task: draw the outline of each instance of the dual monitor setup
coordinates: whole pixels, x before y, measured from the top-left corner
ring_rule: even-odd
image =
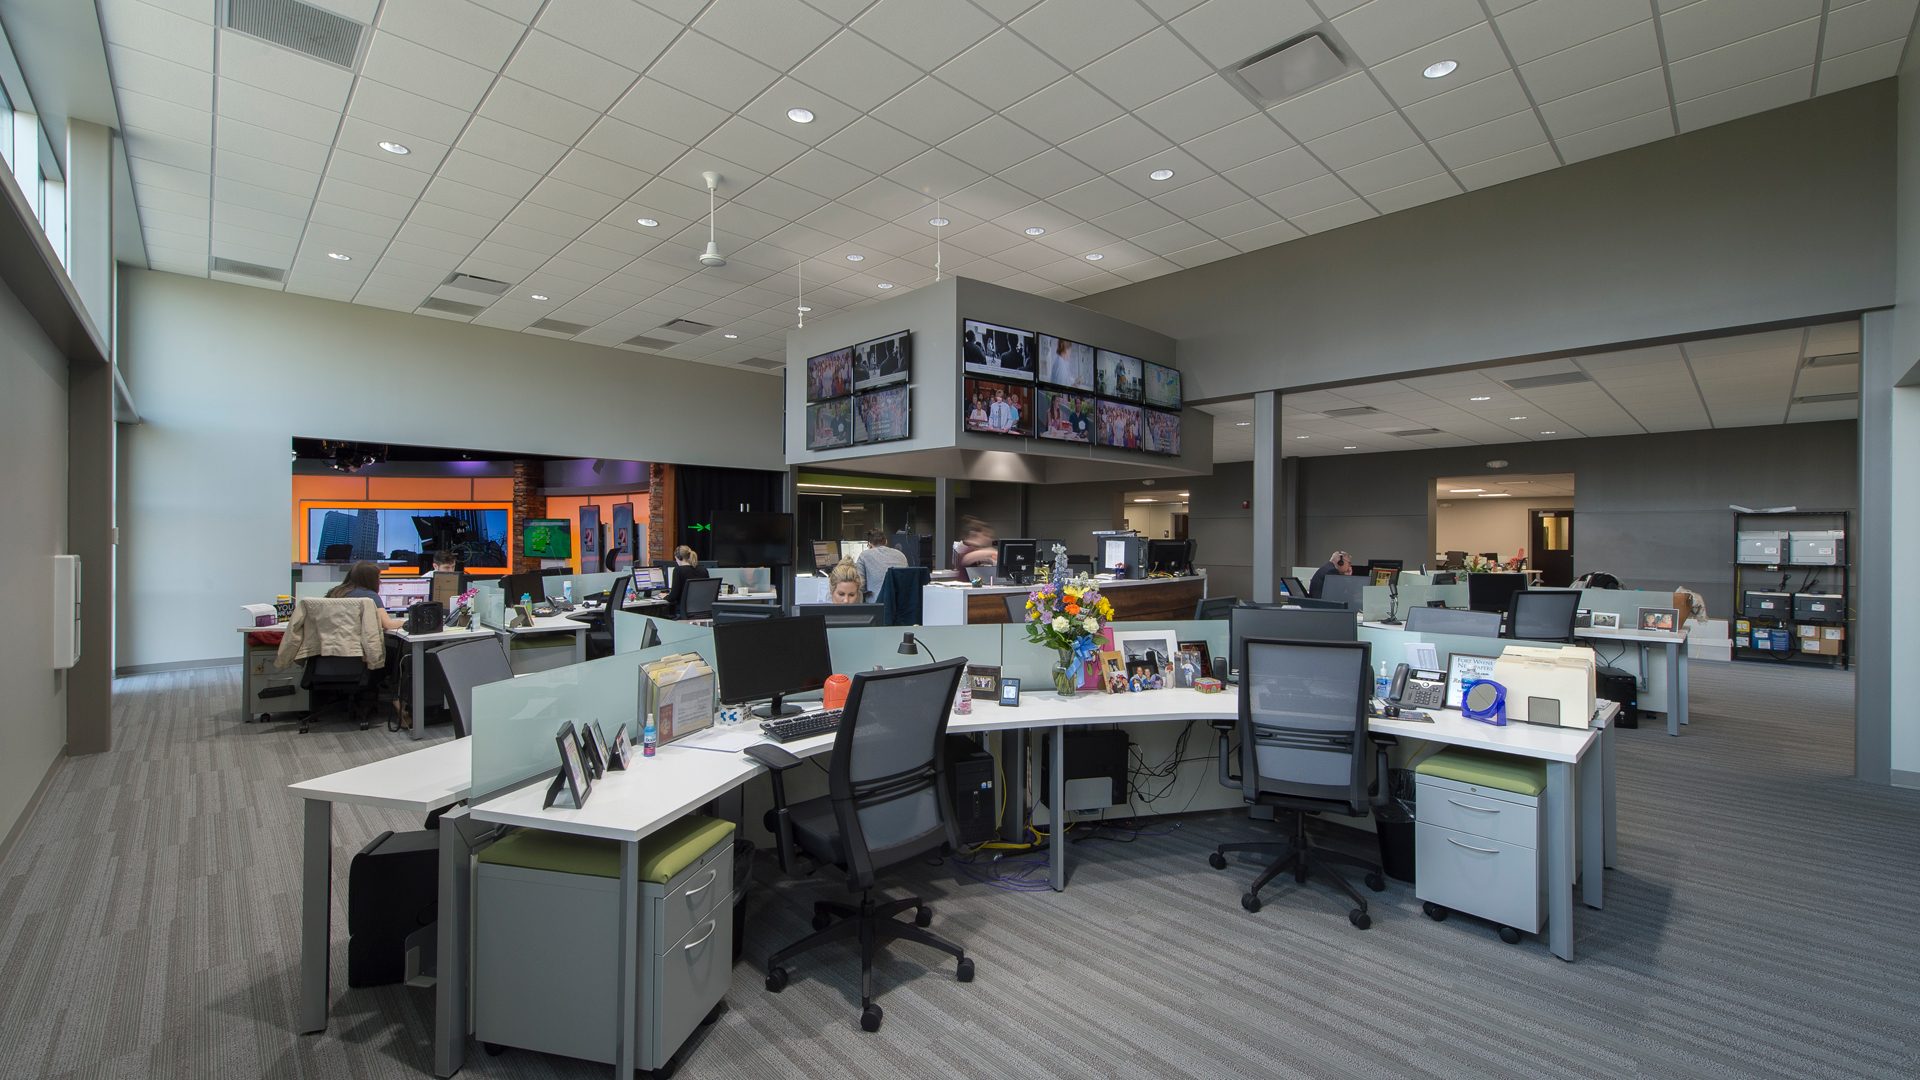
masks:
[[[1156,574],[1192,574],[1196,542],[1190,539],[1146,539],[1131,533],[1095,533],[1094,557],[1068,555],[1069,570],[1136,578]],[[1031,585],[1053,563],[1055,546],[1065,546],[1061,541],[1042,538],[1010,538],[995,541],[996,563],[991,567],[977,567],[976,583],[1000,582]]]

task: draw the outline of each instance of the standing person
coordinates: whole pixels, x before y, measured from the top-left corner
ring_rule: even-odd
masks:
[[[1329,574],[1350,575],[1354,572],[1349,553],[1342,550],[1337,550],[1329,556],[1328,561],[1315,571],[1310,580],[1308,592],[1309,598],[1321,599],[1325,579]]]
[[[710,577],[709,571],[698,565],[698,555],[687,545],[679,545],[673,552],[675,566],[667,600],[671,618],[680,619],[684,598],[686,582],[693,579],[704,579]]]
[[[853,560],[844,559],[829,572],[829,602],[836,605],[861,603],[865,592],[865,581],[861,572]]]
[[[874,602],[890,568],[908,567],[908,560],[903,552],[891,546],[888,535],[882,529],[874,528],[865,534],[870,546],[858,556],[856,563],[865,581],[867,602]]]
[[[997,563],[997,550],[994,546],[994,533],[986,523],[969,515],[961,521],[961,538],[952,544],[953,565],[956,570],[964,571],[971,566],[991,566]]]

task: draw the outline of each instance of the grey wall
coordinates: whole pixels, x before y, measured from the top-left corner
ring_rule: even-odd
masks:
[[[1212,474],[1157,482],[1160,489],[1189,491],[1189,537],[1196,542],[1196,563],[1207,570],[1209,594],[1250,598],[1252,585],[1251,510],[1241,505],[1248,500],[1252,473],[1251,462],[1216,464]],[[1091,553],[1091,531],[1118,528],[1125,514],[1124,492],[1140,488],[1139,481],[1108,482],[1030,486],[1028,535],[1062,539],[1073,553]]]
[[[169,274],[124,270],[122,278],[121,357],[145,422],[125,432],[125,516],[122,521],[119,665],[126,667],[237,656],[234,627],[240,604],[270,598],[288,587],[290,434],[580,457],[597,456],[766,469],[781,469],[782,380],[759,374]]]
[[[1732,502],[1752,507],[1795,505],[1810,509],[1853,509],[1857,487],[1856,423],[1845,421],[1299,459],[1295,536],[1303,564],[1315,564],[1337,547],[1361,557],[1401,558],[1411,567],[1428,560],[1428,509],[1435,478],[1484,472],[1487,459],[1507,458],[1510,473],[1569,472],[1575,475],[1575,571],[1604,570],[1619,576],[1624,587],[1662,589],[1684,584],[1701,592],[1715,618],[1732,611]]]
[[[68,551],[68,359],[50,340],[9,289],[0,288],[0,387],[0,462],[0,505],[7,508],[9,552],[0,562],[0,594],[7,598],[7,617],[0,620],[0,731],[0,838],[11,831],[67,743],[67,676],[52,667],[49,636],[55,624],[52,600],[52,556]],[[107,565],[89,566],[88,574],[107,574]]]
[[[1894,93],[1887,80],[1082,299],[1083,304],[1176,337],[1189,400],[1199,400],[1419,370],[1870,308],[1893,299]]]

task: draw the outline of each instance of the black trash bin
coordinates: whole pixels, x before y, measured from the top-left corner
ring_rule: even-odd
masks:
[[[1411,884],[1415,881],[1415,818],[1411,802],[1393,797],[1375,809],[1374,818],[1382,868],[1385,874],[1393,879]]]

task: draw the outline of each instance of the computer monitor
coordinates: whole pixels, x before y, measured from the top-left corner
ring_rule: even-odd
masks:
[[[998,553],[997,566],[997,576],[1023,583],[1032,579],[1039,556],[1038,541],[1029,538],[997,540],[995,545]]]
[[[755,708],[756,715],[769,717],[799,712],[797,707],[785,705],[783,695],[820,689],[833,672],[824,618],[809,615],[733,623],[713,626],[713,649],[720,699],[727,703],[745,703],[766,700],[768,705]]]
[[[1510,607],[1512,595],[1525,589],[1527,579],[1525,574],[1493,573],[1476,573],[1467,575],[1468,589],[1468,606],[1470,610],[1503,613]]]
[[[837,564],[841,557],[839,543],[832,541],[814,541],[812,544],[815,570],[823,573],[831,570],[833,566]]]
[[[632,574],[632,589],[643,592],[663,590],[668,587],[666,571],[656,566],[635,567]]]
[[[717,627],[743,622],[771,620],[780,616],[780,609],[770,604],[745,601],[725,601],[715,600],[711,606],[710,615],[713,626]]]
[[[438,572],[429,575],[430,589],[428,599],[444,604],[449,604],[466,589],[465,575],[455,572]]]
[[[429,600],[431,583],[427,578],[382,579],[378,592],[381,608],[391,611],[405,610],[414,603]]]
[[[1569,642],[1573,640],[1573,624],[1582,593],[1578,590],[1557,590],[1523,590],[1513,594],[1505,634],[1508,638]]]
[[[1150,539],[1146,545],[1146,561],[1150,572],[1189,575],[1193,572],[1195,542],[1190,539]]]
[[[1404,559],[1372,559],[1365,565],[1371,570],[1391,569],[1397,571],[1404,568]]]
[[[1357,612],[1362,610],[1362,590],[1370,583],[1368,579],[1357,574],[1349,575],[1328,574],[1323,578],[1321,599],[1344,604],[1349,610]]]
[[[1376,563],[1369,565],[1363,573],[1357,571],[1355,576],[1364,576],[1369,584],[1376,586],[1391,586],[1396,584],[1402,568],[1395,566],[1383,566]]]
[[[1293,607],[1244,606],[1234,608],[1229,612],[1230,632],[1229,652],[1230,678],[1236,679],[1244,661],[1244,641],[1248,638],[1298,640],[1357,641],[1357,624],[1351,613],[1343,609],[1310,609]]]
[[[500,579],[507,606],[518,604],[522,595],[527,595],[536,603],[547,598],[545,576],[534,571],[533,573],[507,574]]]
[[[1133,531],[1095,531],[1093,535],[1095,544],[1094,556],[1096,570],[1101,573],[1114,574],[1125,577],[1145,577],[1145,540]]]
[[[1457,583],[1457,576],[1455,572],[1447,571],[1449,572],[1434,572],[1431,577],[1431,584],[1436,586],[1445,585],[1453,585]]]
[[[1297,577],[1288,576],[1280,579],[1279,584],[1280,591],[1286,596],[1296,598],[1307,598],[1308,590],[1305,584]]]
[[[796,615],[821,617],[829,628],[855,626],[863,627],[884,625],[884,606],[879,604],[798,604],[794,610]]]

